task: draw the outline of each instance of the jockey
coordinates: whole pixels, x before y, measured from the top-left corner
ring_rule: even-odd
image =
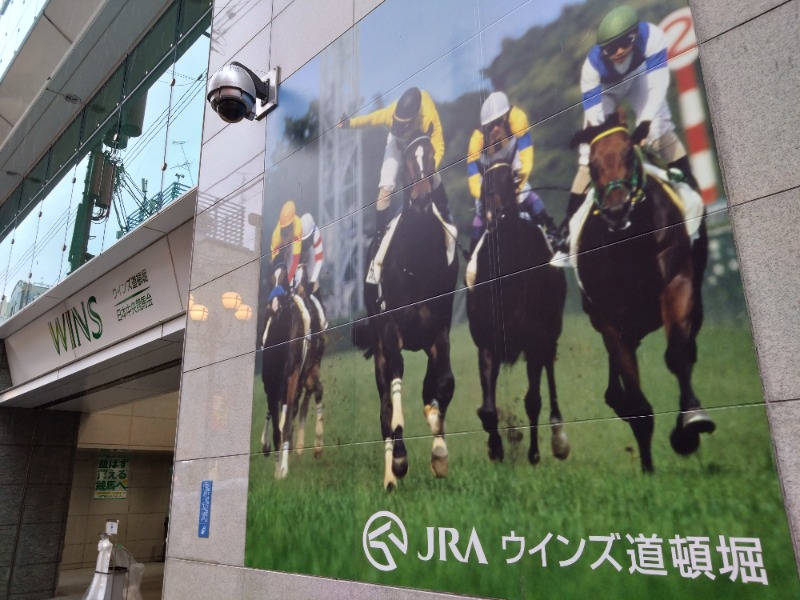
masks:
[[[292,200],[288,200],[281,208],[278,223],[273,232],[271,242],[271,256],[273,263],[279,258],[287,267],[288,281],[293,282],[299,265],[302,251],[302,221],[296,214],[296,206]]]
[[[397,101],[387,107],[363,116],[342,119],[336,127],[343,128],[358,128],[372,126],[383,126],[389,128],[381,171],[376,208],[376,237],[378,246],[393,216],[389,210],[391,195],[396,188],[398,171],[402,161],[402,154],[407,144],[419,135],[429,135],[434,149],[435,168],[438,169],[445,152],[444,137],[438,112],[432,99],[428,92],[412,87],[404,92]],[[440,215],[445,221],[450,222],[447,196],[441,183],[441,178],[437,172],[433,178],[433,200]]]
[[[485,230],[484,216],[481,201],[482,172],[506,153],[514,171],[516,183],[517,201],[523,214],[527,214],[534,223],[541,226],[549,237],[555,238],[557,229],[540,198],[531,188],[528,180],[533,168],[534,158],[534,150],[531,138],[528,119],[523,110],[516,106],[511,106],[505,93],[497,91],[489,95],[482,105],[480,113],[481,128],[474,130],[469,142],[467,163],[469,190],[475,201],[475,214],[472,231],[471,247],[474,248]]]
[[[626,100],[634,112],[636,125],[644,121],[651,121],[650,130],[646,142],[670,168],[678,169],[692,187],[697,188],[685,147],[676,134],[671,112],[666,98],[670,80],[667,62],[667,43],[665,33],[654,24],[640,21],[636,11],[628,6],[620,6],[607,13],[597,29],[597,42],[590,50],[582,68],[581,81],[582,102],[584,109],[584,127],[599,125],[616,110],[621,101]],[[581,144],[579,152],[579,168],[573,182],[566,217],[561,226],[562,233],[566,234],[569,220],[583,202],[590,182],[589,163],[589,144]]]
[[[307,275],[307,280],[312,294],[318,291],[319,287],[318,279],[322,268],[323,260],[323,246],[321,233],[317,227],[311,214],[306,212],[301,218],[302,231],[301,244],[301,265],[298,269],[295,278],[296,288],[303,279],[303,269],[305,268]]]

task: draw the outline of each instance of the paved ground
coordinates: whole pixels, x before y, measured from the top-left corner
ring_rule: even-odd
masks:
[[[90,586],[94,573],[94,569],[72,569],[60,571],[59,585],[54,600],[82,600],[83,595]],[[164,563],[146,563],[141,588],[142,600],[161,600],[164,568]]]

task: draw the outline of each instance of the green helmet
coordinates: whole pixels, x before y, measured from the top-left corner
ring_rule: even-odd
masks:
[[[602,46],[634,30],[639,25],[639,19],[635,10],[628,6],[623,5],[616,8],[611,11],[604,17],[599,26],[597,32],[597,41],[598,45]]]

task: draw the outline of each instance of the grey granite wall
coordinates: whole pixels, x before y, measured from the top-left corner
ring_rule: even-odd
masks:
[[[79,413],[12,408],[1,408],[0,413],[0,600],[33,600],[53,597],[56,588],[70,498],[74,454],[76,446],[79,421]]]
[[[800,1],[695,0],[691,2],[700,44],[700,54],[713,127],[727,191],[763,385],[788,515],[792,526],[796,555],[800,538],[800,446],[797,434],[800,428],[800,240],[800,148],[798,144],[800,109],[795,97],[800,86],[800,66],[797,61],[800,27]]]
[[[216,598],[437,598],[441,595],[243,568],[247,502],[251,401],[253,389],[255,320],[238,321],[219,302],[223,293],[236,290],[251,308],[256,304],[261,250],[259,226],[264,169],[264,122],[247,124],[247,136],[235,125],[227,125],[206,108],[191,281],[192,300],[210,308],[207,321],[187,321],[164,597],[170,600]],[[800,1],[696,0],[691,3],[701,44],[701,61],[727,194],[730,200],[737,243],[785,495],[797,541],[800,524],[800,448],[793,433],[800,427],[800,270],[800,244],[797,233],[800,220],[798,103],[793,95],[800,87],[797,59]],[[262,73],[279,64],[285,79],[379,4],[381,0],[299,0],[249,1],[215,0],[209,73],[231,60],[238,60]],[[245,245],[233,251],[200,234],[225,207],[244,207],[249,214]],[[201,480],[214,479],[212,534],[206,540],[196,535]]]

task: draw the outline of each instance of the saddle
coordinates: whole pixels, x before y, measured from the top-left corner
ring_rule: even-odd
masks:
[[[401,213],[390,222],[378,248],[367,269],[367,274],[365,279],[366,283],[374,285],[380,285],[382,272],[383,262],[387,253],[396,228],[402,217]],[[455,252],[457,233],[455,225],[447,223],[443,218],[434,204],[432,207],[433,213],[442,225],[445,238],[448,266],[452,264],[455,257]]]

